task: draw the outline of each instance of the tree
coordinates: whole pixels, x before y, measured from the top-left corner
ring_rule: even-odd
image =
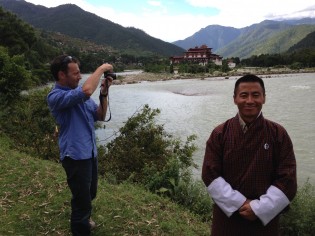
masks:
[[[59,161],[59,150],[55,131],[56,123],[49,110],[46,99],[48,93],[51,89],[47,88],[42,90],[34,90],[22,95],[18,101],[10,106],[10,110],[4,113],[1,120],[1,130],[5,132],[14,142],[16,148],[24,152],[26,152],[39,157],[43,159],[47,159],[55,161]]]
[[[28,24],[24,22],[11,13],[4,11],[0,6],[0,45],[5,46],[9,48],[9,53],[11,56],[14,55],[21,54],[30,49],[36,41],[36,37],[34,29]]]
[[[222,65],[222,69],[221,67],[222,72],[228,72],[230,69],[228,65],[228,64],[227,60],[223,60]]]
[[[31,73],[25,69],[24,64],[24,60],[25,60],[23,56],[16,56],[10,57],[6,48],[0,46],[0,103],[1,109],[5,109],[11,104],[20,99],[21,91],[26,90],[30,87],[31,83]]]

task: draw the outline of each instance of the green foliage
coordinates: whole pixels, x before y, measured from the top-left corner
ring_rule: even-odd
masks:
[[[195,138],[195,136],[188,137],[186,143],[182,144],[178,139],[174,139],[171,135],[165,132],[163,125],[158,125],[154,123],[154,118],[161,112],[157,109],[152,109],[145,105],[141,112],[130,118],[120,130],[120,135],[107,144],[105,155],[100,156],[100,174],[107,176],[114,176],[117,182],[121,182],[127,180],[141,184],[145,186],[153,192],[158,191],[162,188],[168,189],[168,196],[174,188],[173,185],[177,186],[181,178],[190,175],[189,168],[194,165],[192,155],[196,148],[192,142]]]
[[[0,109],[6,109],[7,106],[16,101],[20,99],[20,94],[22,90],[26,90],[30,86],[31,82],[30,72],[25,69],[24,62],[24,56],[16,56],[10,57],[6,48],[0,46],[0,105]]]
[[[307,68],[314,67],[315,65],[315,49],[301,49],[290,53],[276,54],[262,54],[258,56],[251,56],[250,58],[244,59],[240,62],[242,66],[264,67],[272,67],[281,65],[292,66],[293,69],[295,65],[295,63],[299,63],[299,67],[302,68]]]
[[[147,72],[155,73],[168,72],[169,70],[169,66],[156,64],[149,64],[145,66],[144,71]]]
[[[189,73],[193,74],[202,73],[207,73],[212,65],[212,63],[210,63],[206,66],[200,65],[197,63],[181,63],[177,66],[179,67],[178,72],[181,73]]]
[[[288,67],[293,70],[298,70],[302,68],[303,67],[301,63],[299,62],[295,62]]]
[[[147,72],[158,73],[162,73],[169,72],[170,68],[169,64],[169,60],[164,59],[160,57],[154,56],[150,56],[152,57],[143,58],[142,56],[141,61],[141,63],[144,67],[144,71]]]
[[[221,67],[222,72],[226,72],[230,71],[230,68],[229,68],[227,60],[223,60],[222,65],[222,69]]]
[[[191,168],[198,168],[193,161],[192,156],[197,147],[192,143],[197,137],[193,135],[188,137],[185,143],[173,137],[169,134],[165,132],[162,125],[158,125],[154,122],[154,118],[161,112],[157,109],[152,109],[146,104],[141,112],[128,119],[124,127],[120,128],[120,135],[106,146],[107,149],[101,146],[99,154],[99,164],[100,174],[106,177],[108,180],[116,182],[130,181],[142,185],[147,189],[157,194],[169,197],[192,212],[201,216],[204,221],[209,221],[211,216],[212,202],[206,191],[203,183],[192,178],[191,172]]]
[[[48,76],[49,68],[45,65],[57,54],[58,50],[43,40],[36,32],[34,28],[23,21],[17,18],[17,16],[5,11],[0,8],[0,47],[6,48],[5,54],[8,54],[11,59],[17,64],[24,67],[28,72],[29,76],[33,76],[30,84],[20,83],[26,89],[31,86],[43,84],[47,82],[51,76]],[[19,56],[18,63],[14,58]],[[20,79],[15,79],[18,84]],[[20,69],[15,73],[20,73],[21,69]],[[21,80],[26,77],[22,75]],[[4,73],[0,67],[0,72]]]
[[[192,212],[201,217],[204,222],[210,222],[212,218],[212,211],[213,203],[211,198],[206,190],[204,183],[200,180],[195,180],[191,178],[189,179],[185,179],[181,180],[179,184],[174,188],[174,193],[172,197],[172,200],[188,209]]]
[[[5,11],[0,7],[0,45],[6,45],[9,49],[9,53],[11,56],[14,55],[21,54],[30,49],[36,40],[34,30],[32,27],[16,17],[16,16],[9,12]]]
[[[313,186],[307,181],[303,186],[299,188],[298,192],[292,203],[290,204],[290,208],[288,212],[287,212],[282,216],[280,224],[281,226],[282,235],[291,236],[310,236],[314,235],[315,229],[315,190]]]
[[[2,114],[2,118],[1,125],[2,129],[9,137],[13,139],[18,149],[27,152],[45,159],[55,160],[59,160],[59,153],[57,139],[54,135],[55,127],[55,123],[47,106],[46,97],[48,93],[48,88],[43,90],[37,90],[31,91],[24,95],[7,109],[7,111]]]
[[[296,44],[291,47],[288,51],[289,52],[291,52],[303,49],[315,49],[315,31],[314,31],[310,33],[306,36],[306,37]]]

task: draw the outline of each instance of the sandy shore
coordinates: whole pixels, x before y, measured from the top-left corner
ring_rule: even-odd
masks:
[[[141,72],[137,74],[123,75],[124,76],[119,75],[117,80],[115,80],[114,79],[113,84],[125,84],[138,83],[143,81],[147,81],[151,82],[158,81],[169,80],[173,79],[173,76],[175,76],[171,74],[157,73],[153,73]]]

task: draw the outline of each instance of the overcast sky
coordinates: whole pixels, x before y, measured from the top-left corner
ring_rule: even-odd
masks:
[[[171,42],[187,38],[206,26],[214,24],[239,28],[245,27],[262,21],[266,19],[294,18],[301,17],[315,17],[315,0],[215,0],[44,0],[26,0],[27,2],[48,7],[53,7],[64,4],[69,3],[75,4],[84,10],[95,14],[125,27],[131,26],[142,30],[151,36],[158,38],[164,41]]]

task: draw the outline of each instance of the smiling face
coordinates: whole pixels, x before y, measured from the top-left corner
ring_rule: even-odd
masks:
[[[236,89],[234,96],[234,102],[237,106],[241,117],[246,123],[250,123],[256,119],[260,112],[264,103],[265,103],[265,95],[263,89],[259,83],[257,82],[241,82]]]

